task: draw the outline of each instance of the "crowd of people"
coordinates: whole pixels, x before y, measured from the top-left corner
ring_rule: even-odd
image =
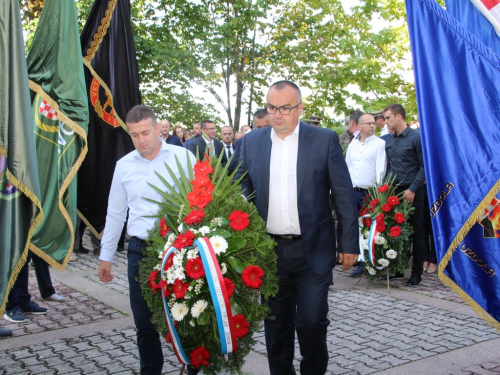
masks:
[[[407,286],[420,285],[423,271],[435,272],[437,267],[431,232],[419,131],[408,126],[404,107],[395,103],[377,113],[352,111],[347,119],[345,132],[338,137],[334,131],[320,126],[320,117],[301,118],[304,105],[299,87],[290,81],[278,81],[270,87],[266,97],[266,107],[255,112],[252,125],[247,125],[235,132],[231,126],[221,126],[219,139],[215,122],[208,119],[195,124],[191,130],[175,125],[171,132],[169,120],[157,120],[154,110],[145,106],[136,106],[127,114],[126,121],[135,150],[118,161],[110,191],[105,231],[101,241],[94,245],[94,254],[100,258],[98,273],[100,280],[107,283],[113,280],[112,263],[116,251],[123,251],[124,224],[129,237],[127,256],[131,306],[137,331],[137,342],[140,358],[141,374],[160,374],[164,365],[159,335],[151,322],[151,314],[142,296],[138,276],[148,231],[154,226],[154,216],[158,208],[153,202],[162,198],[148,183],[159,186],[160,182],[154,172],[167,163],[177,175],[179,167],[186,173],[189,163],[193,166],[197,156],[203,160],[208,149],[213,150],[232,174],[239,165],[234,181],[241,177],[242,192],[254,203],[271,236],[276,242],[279,294],[266,301],[275,319],[264,321],[270,374],[295,374],[293,363],[295,331],[298,337],[302,359],[300,366],[301,373],[311,375],[325,373],[328,361],[326,338],[329,323],[327,295],[335,263],[342,263],[344,271],[358,264],[351,276],[360,277],[363,273],[363,264],[357,260],[360,254],[358,214],[369,188],[381,183],[387,175],[396,176],[397,192],[416,208],[410,219],[413,229],[413,265]],[[27,289],[27,270],[21,274],[11,292],[4,317],[14,323],[28,320],[25,314],[45,314],[48,310],[30,301]],[[57,295],[54,289],[40,287],[42,298],[63,301],[64,297]],[[188,365],[188,374],[196,374],[198,370]],[[388,278],[402,278],[403,274],[391,274]],[[49,283],[41,277],[38,285]],[[163,176],[171,183],[170,176]],[[376,135],[378,126],[380,137]]]

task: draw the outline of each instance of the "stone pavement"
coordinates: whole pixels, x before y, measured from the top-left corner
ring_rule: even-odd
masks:
[[[500,334],[479,318],[456,294],[439,282],[436,274],[424,274],[422,284],[416,287],[405,287],[406,280],[392,280],[389,294],[385,282],[369,287],[365,278],[360,280],[349,277],[350,271],[345,273],[335,269],[334,274],[335,285],[330,288],[330,321],[328,343],[330,354],[328,374],[379,374],[398,375],[402,374],[485,375],[500,374]],[[65,303],[41,301],[34,272],[30,271],[30,291],[34,301],[50,309],[46,315],[32,316],[29,322],[16,325],[0,318],[0,326],[14,329],[14,336],[0,340],[0,374],[86,374],[138,374],[139,364],[134,327],[129,304],[125,253],[117,253],[113,268],[115,279],[110,285],[99,282],[96,273],[98,261],[92,254],[79,256],[78,262],[70,264],[64,273],[50,269],[57,293],[70,297]],[[247,374],[266,375],[268,371],[263,333],[256,333],[257,345],[248,357],[243,372]],[[170,348],[163,344],[165,362],[163,374],[179,374],[180,366]],[[295,364],[299,370],[300,353],[297,345]],[[87,232],[84,238],[85,247],[91,248]]]

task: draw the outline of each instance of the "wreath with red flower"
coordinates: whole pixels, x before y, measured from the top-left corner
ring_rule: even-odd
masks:
[[[262,294],[266,299],[277,294],[277,287],[275,244],[267,233],[265,223],[260,217],[254,205],[244,199],[237,181],[233,183],[234,173],[228,177],[227,169],[221,165],[220,159],[206,157],[203,162],[197,161],[189,176],[183,175],[174,180],[176,186],[171,186],[165,181],[165,192],[158,187],[154,187],[164,198],[164,202],[157,202],[160,208],[156,227],[150,233],[144,259],[140,266],[140,275],[143,294],[153,315],[152,322],[169,343],[179,340],[188,359],[195,368],[203,368],[203,374],[217,374],[223,371],[235,373],[240,371],[245,359],[255,342],[251,335],[261,328],[262,321],[269,313],[268,306],[260,303]],[[237,340],[237,351],[225,355],[221,354],[221,340],[218,335],[216,314],[207,279],[212,273],[204,268],[200,252],[194,242],[203,237],[210,243],[218,263],[229,302],[235,336]],[[169,332],[165,319],[162,290],[176,329],[177,339]],[[173,245],[176,249],[165,261],[162,270],[162,258]],[[170,176],[174,175],[167,165]]]
[[[361,232],[363,239],[364,256],[365,260],[363,264],[370,277],[370,282],[376,282],[380,276],[390,273],[403,272],[409,267],[408,254],[411,244],[410,238],[413,230],[407,219],[413,210],[410,203],[399,198],[396,194],[396,187],[394,183],[394,178],[389,178],[380,186],[369,188],[369,195],[360,211],[360,216],[362,225]],[[375,250],[373,254],[368,251],[370,241]],[[375,233],[370,238],[370,230],[375,224]]]

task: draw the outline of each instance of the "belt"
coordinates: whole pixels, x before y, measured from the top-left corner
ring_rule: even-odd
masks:
[[[269,234],[273,239],[278,240],[284,241],[293,242],[297,241],[301,239],[301,235],[283,235]]]
[[[354,187],[354,190],[360,192],[366,192],[367,190],[367,189],[359,187]]]
[[[134,241],[139,243],[140,244],[144,246],[148,246],[147,245],[146,241],[135,236],[131,236],[130,239],[130,241]]]

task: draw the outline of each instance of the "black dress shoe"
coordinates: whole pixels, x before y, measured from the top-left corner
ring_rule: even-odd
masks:
[[[77,251],[76,249],[73,251],[79,254],[88,254],[90,251],[87,249],[82,246],[84,245],[80,245],[80,247]]]
[[[352,272],[350,276],[353,277],[360,277],[365,273],[363,265],[363,262],[360,262],[360,264],[357,269],[353,272]]]
[[[0,328],[0,337],[5,337],[12,336],[12,330],[7,328],[1,327]]]
[[[389,275],[389,280],[398,279],[402,279],[404,278],[404,274],[399,272],[394,274]],[[382,281],[386,281],[387,279],[387,275],[384,275],[380,277],[381,282]]]
[[[409,286],[414,286],[419,285],[422,280],[421,276],[416,274],[413,274],[412,272],[412,274],[406,285]]]

